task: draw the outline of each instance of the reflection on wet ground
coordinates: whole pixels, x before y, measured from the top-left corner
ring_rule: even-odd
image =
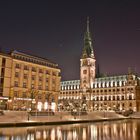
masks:
[[[4,128],[0,128],[0,140],[140,140],[140,121],[138,120],[124,120],[122,121],[103,122],[97,123],[75,124],[67,125],[60,125],[46,126],[28,127],[18,127]]]

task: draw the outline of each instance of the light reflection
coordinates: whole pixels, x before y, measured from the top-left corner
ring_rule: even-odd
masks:
[[[69,131],[67,137],[68,140],[72,140],[72,133],[73,132]]]
[[[61,129],[59,128],[57,128],[57,134],[58,140],[62,140],[62,136]]]
[[[42,132],[38,131],[36,133],[36,139],[40,139],[41,137],[41,133]]]
[[[83,140],[86,140],[86,128],[83,128]]]
[[[43,132],[43,139],[47,139],[47,135],[45,129]]]
[[[55,130],[54,127],[51,131],[51,140],[55,140]]]
[[[44,140],[48,139],[53,140],[139,140],[140,138],[139,134],[140,126],[140,122],[136,120],[132,121],[133,120],[129,120],[127,121],[117,121],[113,122],[97,123],[84,124],[72,125],[60,125],[59,127],[57,126],[46,126],[32,127],[12,128],[0,128],[0,140]]]

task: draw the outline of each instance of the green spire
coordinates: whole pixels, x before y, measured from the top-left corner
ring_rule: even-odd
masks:
[[[89,17],[87,17],[87,31],[89,34]]]
[[[89,29],[89,17],[87,17],[87,27],[86,32],[84,38],[84,50],[83,48],[82,58],[94,58],[93,48],[92,45],[92,41]]]

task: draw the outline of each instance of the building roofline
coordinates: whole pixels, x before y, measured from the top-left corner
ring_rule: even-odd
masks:
[[[26,53],[21,51],[14,50],[10,52],[10,55],[12,55],[12,53],[22,55],[29,57],[34,57],[32,58],[39,59],[44,61],[48,61],[50,63],[58,65],[58,64],[53,62],[46,58],[35,55],[30,53]]]

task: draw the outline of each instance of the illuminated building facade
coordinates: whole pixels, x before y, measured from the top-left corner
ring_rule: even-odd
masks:
[[[1,109],[20,110],[25,110],[29,109],[36,110],[40,110],[38,111],[50,109],[55,111],[57,109],[58,97],[58,93],[60,90],[60,79],[61,81],[60,73],[60,69],[59,69],[57,64],[51,62],[46,59],[23,53],[16,51],[14,51],[10,53],[12,54],[7,55],[2,53],[0,55],[0,78],[1,76],[0,83],[1,81],[0,88],[0,100],[3,105],[3,108],[1,104]]]
[[[61,106],[65,106],[61,109],[67,110],[72,103],[75,104],[79,104],[79,105],[78,109],[82,109],[83,105],[84,105],[83,102],[85,102],[86,108],[86,110],[95,111],[100,110],[98,111],[107,110],[127,110],[131,109],[135,111],[140,111],[140,79],[137,75],[133,74],[130,70],[127,75],[112,76],[106,77],[108,76],[96,78],[95,75],[95,68],[96,70],[95,62],[95,58],[93,49],[92,44],[91,36],[89,30],[89,22],[87,19],[87,30],[85,34],[83,52],[80,61],[80,80],[66,81],[62,81],[61,84],[61,91],[59,97],[59,101]],[[63,108],[66,106],[68,106],[69,107]]]

